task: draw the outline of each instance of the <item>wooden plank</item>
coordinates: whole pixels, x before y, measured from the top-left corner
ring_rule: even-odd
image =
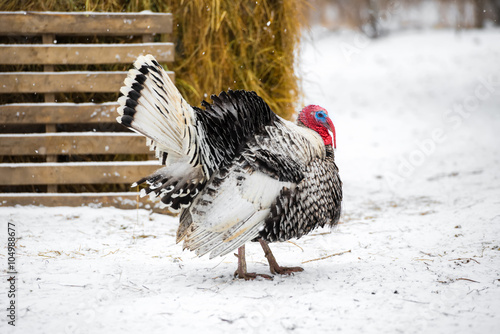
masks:
[[[15,156],[26,155],[38,156],[47,155],[64,155],[107,154],[149,154],[150,152],[144,136],[133,133],[91,133],[56,133],[52,134],[48,133],[42,134],[0,134],[0,156],[5,155]]]
[[[41,37],[44,44],[52,44],[55,38],[55,34],[45,34]],[[45,93],[44,96],[44,102],[51,103],[55,102],[55,93]],[[45,127],[46,132],[57,132],[56,124],[46,124]],[[46,162],[57,162],[58,157],[55,155],[46,155]],[[47,192],[52,193],[57,193],[57,185],[47,185]],[[44,65],[44,72],[54,72],[54,65]]]
[[[0,93],[32,93],[85,92],[101,92],[118,93],[127,74],[125,71],[78,71],[73,72],[0,72]],[[169,76],[173,79],[173,72],[168,72]]]
[[[82,206],[101,207],[116,207],[122,209],[150,209],[156,212],[171,214],[167,209],[160,209],[160,204],[159,199],[152,201],[149,196],[141,198],[135,190],[130,192],[106,193],[63,193],[55,194],[33,193],[0,193],[0,207],[20,205],[24,206],[29,205],[52,207],[63,206],[78,207]]]
[[[113,102],[99,104],[89,103],[74,104],[76,103],[33,103],[0,105],[0,124],[61,124],[84,123],[116,123],[118,103]]]
[[[0,73],[0,81],[2,84],[0,87],[0,93],[46,93],[69,92],[118,92],[126,76],[126,72],[105,72],[94,72],[30,72]]]
[[[5,35],[29,35],[44,34],[67,35],[113,35],[118,36],[172,33],[172,14],[168,13],[108,13],[86,12],[0,12],[0,34]]]
[[[70,163],[8,163],[0,164],[0,185],[31,185],[72,184],[123,184],[132,183],[152,173],[161,167],[157,161],[145,161],[143,162],[110,162]]]
[[[0,49],[0,63],[7,65],[36,64],[50,65],[61,64],[105,64],[132,63],[141,55],[152,54],[160,62],[172,62],[174,59],[174,47],[172,43],[143,43],[141,44],[82,44],[36,45],[3,45]]]

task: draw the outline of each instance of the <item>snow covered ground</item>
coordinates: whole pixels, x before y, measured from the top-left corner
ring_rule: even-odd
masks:
[[[369,42],[354,32],[330,33],[316,30],[304,44],[300,69],[305,79],[306,103],[319,104],[328,109],[337,129],[337,159],[344,185],[345,197],[342,224],[334,230],[322,229],[294,242],[270,245],[282,265],[302,265],[306,270],[291,277],[276,276],[273,281],[244,281],[232,279],[237,259],[231,255],[212,260],[196,257],[175,244],[176,219],[144,211],[123,211],[110,208],[40,208],[32,207],[0,208],[1,271],[0,296],[0,332],[37,333],[157,333],[197,332],[201,333],[330,332],[359,333],[495,333],[500,326],[500,144],[500,29],[481,31],[408,31]],[[6,243],[7,222],[16,224],[18,240],[17,247],[18,287],[16,332],[7,324]],[[269,273],[260,246],[251,243],[247,248],[248,270]]]

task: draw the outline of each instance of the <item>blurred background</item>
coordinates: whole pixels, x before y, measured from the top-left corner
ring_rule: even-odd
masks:
[[[319,24],[331,30],[336,30],[344,28],[356,29],[363,32],[371,37],[378,37],[390,31],[409,29],[450,28],[458,30],[462,29],[481,28],[488,26],[499,25],[500,9],[500,1],[496,0],[404,0],[400,1],[382,0],[312,0],[309,17],[310,23]]]

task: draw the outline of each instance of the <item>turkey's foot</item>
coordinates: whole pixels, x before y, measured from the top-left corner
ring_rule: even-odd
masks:
[[[301,267],[283,267],[278,265],[274,266],[269,265],[271,266],[270,267],[271,273],[276,274],[287,275],[291,275],[296,272],[302,272],[304,269]]]
[[[234,277],[240,279],[249,280],[253,280],[257,278],[258,277],[262,277],[269,280],[273,280],[272,276],[264,274],[250,273],[246,272],[242,273],[240,273],[237,269],[234,274]]]
[[[260,238],[259,241],[264,251],[266,257],[268,261],[271,273],[273,274],[290,275],[296,272],[302,272],[304,269],[300,267],[283,267],[278,264],[272,252],[267,243],[264,239]]]
[[[274,279],[271,276],[263,274],[249,273],[247,271],[246,262],[245,251],[245,247],[244,245],[239,248],[238,249],[238,254],[234,254],[238,259],[238,267],[234,274],[234,277],[241,279],[249,280],[253,280],[257,278],[258,277],[262,277],[266,279],[270,280]]]

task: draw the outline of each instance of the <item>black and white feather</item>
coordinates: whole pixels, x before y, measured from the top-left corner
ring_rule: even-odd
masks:
[[[118,122],[147,137],[149,145],[164,166],[151,175],[140,180],[136,184],[147,183],[147,187],[142,190],[143,195],[160,196],[163,203],[173,212],[181,212],[180,224],[177,235],[177,242],[184,240],[184,247],[194,251],[200,256],[209,253],[211,257],[227,254],[251,240],[262,238],[269,241],[282,241],[301,236],[318,226],[334,225],[338,222],[342,197],[341,185],[331,146],[326,147],[318,133],[299,124],[291,123],[274,114],[266,103],[253,92],[231,90],[212,97],[212,103],[202,102],[203,109],[190,106],[183,98],[166,73],[153,57],[149,55],[139,57],[130,71],[121,92]]]

